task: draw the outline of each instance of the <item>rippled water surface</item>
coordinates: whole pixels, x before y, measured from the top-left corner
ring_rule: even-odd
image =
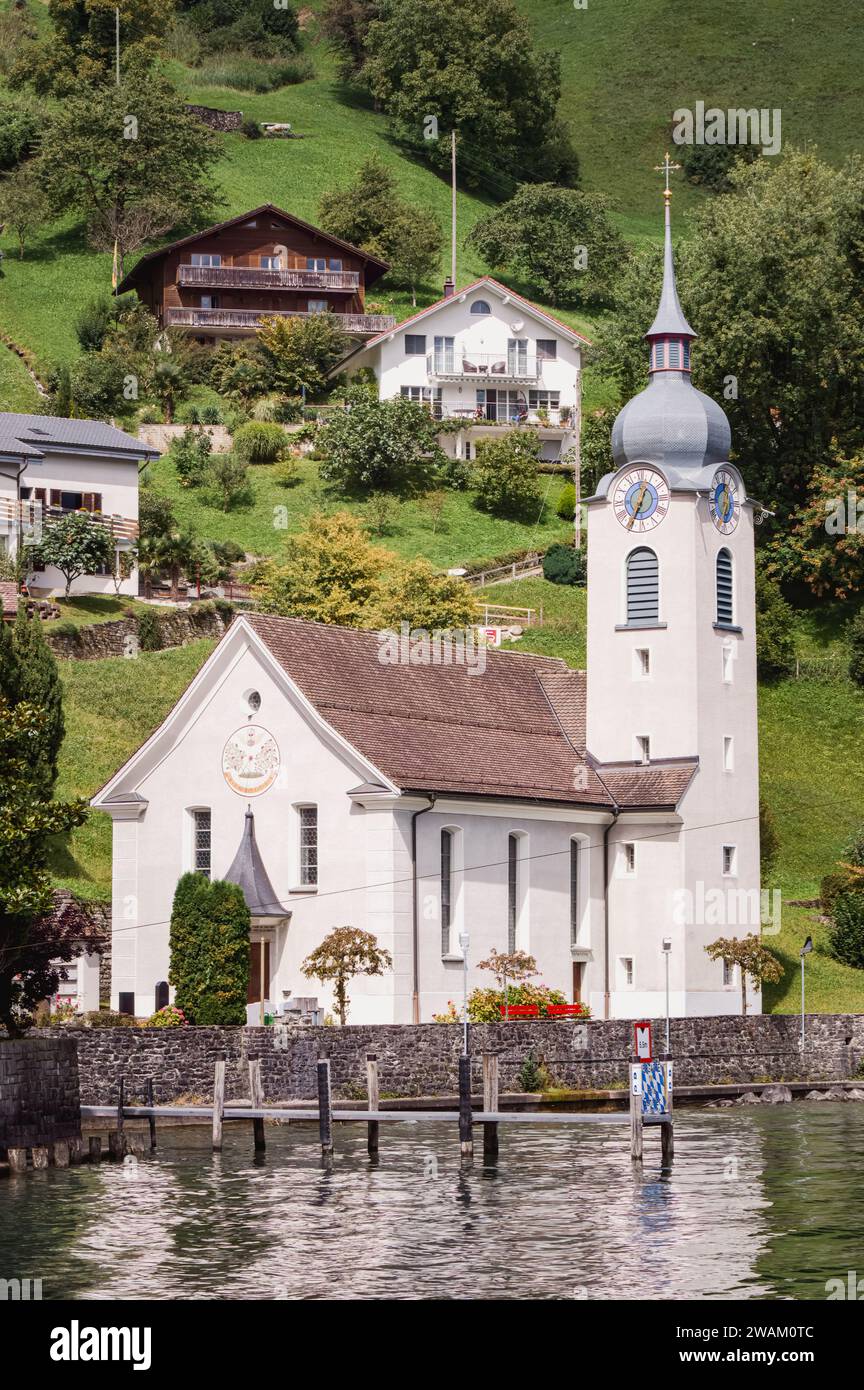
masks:
[[[132,1167],[109,1165],[11,1175],[0,1181],[0,1277],[43,1278],[43,1297],[91,1299],[290,1298],[825,1298],[825,1280],[864,1270],[864,1103],[795,1104],[768,1108],[678,1111],[674,1166],[660,1172],[658,1132],[646,1133],[646,1159],[640,1175],[631,1164],[627,1126],[502,1125],[499,1158],[460,1167],[455,1123],[382,1123],[380,1160],[373,1166],[365,1150],[365,1126],[336,1126],[336,1156],[330,1171],[322,1169],[314,1126],[267,1127],[267,1157],[253,1158],[250,1123],[227,1126],[225,1151],[214,1157],[205,1129],[161,1129],[157,1154]]]

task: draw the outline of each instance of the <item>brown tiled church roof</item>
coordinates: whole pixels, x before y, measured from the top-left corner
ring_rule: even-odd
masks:
[[[487,649],[485,671],[472,674],[469,666],[385,664],[379,660],[380,643],[377,633],[251,613],[243,616],[298,688],[328,723],[402,791],[423,791],[597,807],[675,807],[694,772],[697,760],[663,764],[614,766],[611,786],[604,768],[585,755],[586,673],[572,671],[559,659]]]

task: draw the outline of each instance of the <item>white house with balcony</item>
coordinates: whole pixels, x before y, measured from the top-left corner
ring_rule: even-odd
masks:
[[[114,544],[114,563],[98,574],[81,576],[72,583],[71,594],[114,593],[119,552],[134,550],[138,536],[139,468],[159,455],[150,446],[105,422],[0,412],[0,553],[13,557],[21,547],[33,548],[53,521],[75,512],[83,512],[110,531]],[[65,581],[59,570],[32,568],[27,579],[32,588],[49,592],[65,590]],[[135,595],[138,590],[137,566],[119,585],[120,594]]]
[[[485,277],[458,291],[447,281],[443,299],[375,337],[345,358],[335,370],[353,373],[363,367],[373,368],[382,400],[400,396],[427,404],[436,418],[459,421],[465,427],[441,435],[441,444],[451,456],[473,458],[477,442],[521,426],[538,430],[541,458],[548,461],[561,461],[576,440],[579,381],[585,337],[490,277]]]

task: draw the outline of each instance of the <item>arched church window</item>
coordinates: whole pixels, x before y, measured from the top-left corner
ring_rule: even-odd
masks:
[[[470,306],[470,314],[480,314],[487,315],[491,313],[490,305],[485,300],[477,300]]]
[[[626,564],[627,596],[627,622],[634,624],[647,624],[659,621],[659,568],[656,552],[646,547],[640,547],[629,554]]]
[[[732,557],[729,549],[723,548],[718,552],[716,564],[716,623],[728,626],[732,626],[734,609],[733,598],[733,572]]]

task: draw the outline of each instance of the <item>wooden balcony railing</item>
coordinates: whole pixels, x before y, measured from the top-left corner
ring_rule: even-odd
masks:
[[[118,515],[101,512],[88,512],[83,509],[64,508],[55,506],[43,507],[43,528],[48,528],[53,523],[70,515],[74,515],[77,511],[86,516],[94,523],[110,529],[118,542],[137,540],[139,532],[138,521]]]
[[[229,329],[254,331],[265,317],[292,317],[305,318],[314,316],[309,312],[297,310],[255,310],[220,308],[183,307],[179,308],[169,308],[166,312],[167,323],[172,326],[207,329]],[[347,333],[363,336],[371,336],[395,327],[396,321],[394,316],[335,312],[334,316]]]
[[[181,264],[179,268],[179,285],[184,286],[295,290],[318,289],[337,291],[354,292],[360,287],[360,274],[355,271],[319,271],[304,269],[268,269],[226,266],[216,267]]]

